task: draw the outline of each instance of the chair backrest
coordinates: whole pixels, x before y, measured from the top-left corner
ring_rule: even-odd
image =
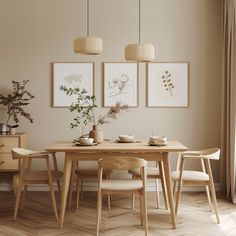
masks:
[[[206,159],[219,160],[220,158],[220,149],[218,148],[210,148],[212,149],[203,150],[202,155],[201,153],[202,157],[202,158]]]
[[[32,154],[32,151],[22,148],[13,148],[11,152],[12,154],[12,158],[15,159],[19,159],[28,157],[28,155]]]
[[[132,169],[141,168],[147,166],[147,161],[143,159],[134,157],[110,157],[112,158],[107,158],[99,159],[98,164],[101,167],[106,169],[117,170],[128,170]]]
[[[180,153],[179,154],[177,160],[177,165],[176,170],[178,170],[180,169],[180,165],[181,157],[184,157],[182,158],[192,160],[196,159],[201,160],[202,164],[202,168],[205,173],[205,168],[203,163],[203,159],[206,159],[211,160],[209,159],[215,160],[219,160],[220,156],[220,149],[218,148],[209,148],[211,149],[207,149],[198,151],[188,151]]]

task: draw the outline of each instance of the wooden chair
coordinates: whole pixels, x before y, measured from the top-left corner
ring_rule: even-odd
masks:
[[[72,171],[72,175],[74,175],[74,173],[77,177],[76,182],[76,209],[78,210],[80,198],[80,195],[82,200],[84,178],[85,179],[97,179],[98,175],[98,168],[94,167],[95,168],[89,168],[79,167],[79,163],[74,161]],[[71,209],[72,198],[73,186],[74,180],[74,176],[72,176],[70,185],[69,196],[69,209]],[[108,170],[108,169],[103,171],[103,177],[109,179],[110,179],[112,172],[112,170]],[[110,198],[109,194],[107,198],[108,200],[108,208],[110,211]],[[75,170],[75,166],[76,164],[77,168]]]
[[[52,204],[54,211],[56,219],[58,220],[58,216],[55,198],[53,187],[53,182],[58,181],[62,176],[62,172],[57,171],[51,171],[50,167],[49,156],[50,153],[46,152],[33,151],[22,148],[13,148],[12,151],[12,159],[18,159],[20,164],[19,169],[19,174],[15,178],[16,199],[15,206],[14,215],[14,219],[16,219],[20,203],[21,194],[22,190],[22,187],[24,187],[24,191],[21,204],[23,210],[24,205],[25,195],[28,185],[33,184],[45,184],[49,185],[51,197]],[[47,169],[46,171],[31,171],[30,168],[32,159],[44,159],[46,163]],[[55,158],[54,162],[55,167],[57,168],[55,164],[56,160]],[[55,153],[53,157],[55,157]]]
[[[102,203],[102,195],[107,194],[140,194],[140,203],[141,225],[144,221],[145,235],[147,236],[148,232],[147,208],[146,195],[146,175],[147,177],[146,171],[147,161],[139,158],[125,157],[112,157],[110,158],[106,158],[98,160],[99,171],[99,175],[98,177],[99,181],[97,209],[97,236],[99,235],[99,227],[101,219]],[[135,169],[140,168],[141,179],[103,179],[103,169],[122,170],[126,170]]]
[[[168,205],[167,194],[166,186],[164,173],[163,164],[162,162],[156,162],[156,167],[147,167],[147,179],[154,179],[155,181],[156,191],[157,207],[159,210],[160,206],[159,188],[159,184],[158,182],[159,178],[161,180],[163,193],[164,198],[165,208],[168,209]],[[140,179],[141,174],[139,169],[128,170],[128,172],[133,175],[132,176],[133,179]],[[135,195],[133,195],[132,198],[132,207],[131,205],[132,210],[134,210],[135,200]]]
[[[217,221],[217,223],[220,223],[216,196],[215,191],[213,178],[211,169],[210,160],[219,160],[220,156],[220,149],[216,148],[204,150],[198,151],[188,151],[180,154],[178,158],[177,165],[177,170],[172,173],[172,178],[174,181],[174,185],[173,189],[174,195],[176,199],[175,213],[177,214],[180,198],[182,185],[199,186],[205,186],[206,188],[207,197],[209,202],[210,208],[211,210],[211,198],[212,196],[212,200],[214,209]],[[190,160],[194,160],[192,159],[196,159],[201,161],[202,171],[198,171],[184,170],[184,165],[185,161]],[[178,190],[176,194],[177,183],[178,185]],[[211,192],[211,195],[210,197],[209,188]]]

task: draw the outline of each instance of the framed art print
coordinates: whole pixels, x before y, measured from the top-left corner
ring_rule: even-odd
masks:
[[[110,107],[118,102],[123,103],[121,104],[126,104],[130,107],[138,107],[138,67],[137,63],[129,63],[111,62],[103,64],[104,68],[103,67],[104,73],[104,107]]]
[[[78,87],[87,91],[89,95],[93,95],[94,93],[94,63],[90,62],[74,62],[70,63],[53,63],[53,99],[52,106],[55,107],[69,107],[76,98],[75,96],[69,96],[64,92],[60,90],[60,86],[63,85],[69,88],[74,88]]]
[[[157,63],[147,63],[147,72],[148,76],[147,81],[147,107],[188,107],[189,101],[188,103],[189,83],[188,74],[189,67],[188,62],[177,62]]]

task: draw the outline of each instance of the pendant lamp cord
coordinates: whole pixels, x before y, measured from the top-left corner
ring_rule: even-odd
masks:
[[[141,36],[140,38],[141,32],[141,0],[139,0],[139,45],[141,40],[140,41]]]
[[[89,0],[87,0],[87,36],[89,36]]]

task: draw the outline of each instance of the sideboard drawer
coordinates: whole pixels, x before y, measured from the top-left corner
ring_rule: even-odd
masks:
[[[12,155],[10,154],[0,154],[0,162],[4,161],[4,163],[0,165],[0,172],[2,171],[6,172],[4,171],[11,170],[16,170],[20,167],[18,165],[19,161],[18,160],[14,160],[12,159]]]
[[[16,137],[2,137],[0,140],[0,153],[10,153],[11,151],[11,149],[18,147],[19,147],[19,139]]]

